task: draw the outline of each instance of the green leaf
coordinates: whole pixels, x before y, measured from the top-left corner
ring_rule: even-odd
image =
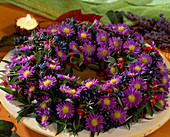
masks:
[[[5,137],[9,137],[10,136],[12,132],[11,129],[13,128],[14,124],[11,122],[3,120],[0,120],[0,136]]]
[[[64,101],[67,101],[73,103],[73,101],[69,98],[68,98]]]
[[[158,101],[157,100],[154,104],[154,106],[161,110],[165,110],[164,109],[160,102]]]
[[[36,60],[37,59],[38,62],[38,66],[40,64],[42,56],[41,51],[39,51],[33,56]]]
[[[109,63],[108,67],[111,68],[114,64],[115,63]]]
[[[101,72],[102,71],[100,67],[98,65],[94,64],[88,64],[87,67],[92,70],[94,71]]]
[[[100,68],[101,66],[102,71],[105,71],[105,61],[103,59],[100,63]]]
[[[12,95],[17,96],[17,93],[11,90],[6,88],[0,87],[0,89]]]
[[[106,14],[113,25],[114,24],[123,23],[123,16],[124,12],[122,11],[113,11],[111,10],[106,13]]]
[[[76,116],[73,122],[73,126],[74,130],[77,130],[79,128],[80,124],[80,119],[78,115],[77,118]]]
[[[151,90],[151,92],[165,92],[167,91],[161,90]]]
[[[78,58],[70,58],[70,61],[75,64],[78,64],[83,62],[84,61]]]
[[[130,129],[130,124],[129,123],[127,124],[126,125],[129,131]]]
[[[151,116],[153,116],[154,110],[150,102],[148,100],[146,107],[147,113]]]
[[[65,69],[65,73],[68,74],[73,74],[73,71],[71,66],[69,66]]]
[[[90,137],[94,137],[95,134],[92,132],[91,131]]]
[[[40,106],[47,103],[52,101],[52,99],[50,98],[47,100],[43,101],[40,105]]]
[[[65,127],[65,125],[58,123],[57,124],[57,131],[56,135],[60,134],[64,129]]]
[[[146,5],[152,2],[154,0],[126,0],[124,1],[132,5],[142,5],[140,6],[145,5]]]
[[[0,59],[0,61],[5,62],[3,63],[11,64],[11,62],[6,60]]]
[[[19,135],[14,132],[13,131],[10,137],[21,137]]]
[[[5,72],[7,70],[0,70],[0,72]]]
[[[23,81],[15,81],[11,82],[8,82],[8,84],[18,84],[22,82]]]
[[[116,63],[116,60],[112,57],[110,56],[107,61],[107,62]]]

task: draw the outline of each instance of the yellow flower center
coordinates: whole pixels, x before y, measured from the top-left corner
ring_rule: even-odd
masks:
[[[86,87],[90,87],[92,84],[92,82],[87,82],[86,85]]]
[[[165,101],[161,100],[158,102],[163,106],[164,106],[164,102]]]
[[[48,85],[52,82],[51,81],[47,79],[48,80],[44,81],[44,85]]]
[[[81,38],[85,39],[87,37],[86,33],[81,33]]]
[[[116,83],[116,79],[112,79],[110,82],[111,84]]]
[[[87,60],[90,61],[91,61],[92,58],[91,57],[87,57]]]
[[[114,26],[111,28],[115,29],[115,26]]]
[[[29,72],[28,70],[24,72],[24,75],[25,77],[30,74],[30,70]]]
[[[102,42],[106,41],[106,37],[105,36],[101,36],[101,41],[104,41]]]
[[[116,41],[115,40],[113,44],[116,48],[118,46],[118,42]]]
[[[161,86],[160,90],[164,90]]]
[[[67,28],[64,28],[63,31],[65,33],[69,33],[71,31]]]
[[[110,99],[106,98],[103,100],[103,102],[105,105],[109,105],[110,103]]]
[[[68,90],[66,89],[61,89],[65,92]]]
[[[35,86],[31,86],[29,89],[29,92],[31,92],[35,90]]]
[[[70,89],[69,92],[69,94],[75,94],[76,93],[75,89]]]
[[[92,119],[91,122],[92,127],[93,126],[97,126],[98,125],[98,121],[96,119]]]
[[[91,52],[92,48],[91,46],[87,46],[86,51]]]
[[[102,53],[102,55],[106,56],[107,54],[107,50],[103,50]]]
[[[57,65],[50,64],[51,69],[52,68],[55,68],[56,66]]]
[[[46,106],[46,103],[45,103],[41,105],[41,107],[43,110]]]
[[[74,50],[76,50],[77,49],[75,45],[73,45],[72,48]]]
[[[142,63],[147,63],[147,58],[143,57],[141,60]]]
[[[6,74],[7,76],[10,72],[9,68],[8,71],[7,70]]]
[[[62,109],[63,113],[68,113],[69,112],[69,108],[66,106],[65,105]]]
[[[51,31],[52,33],[56,33],[57,31],[57,29],[52,29]]]
[[[135,74],[133,73],[128,73],[128,75],[133,76]]]
[[[16,91],[17,90],[13,88],[12,91]]]
[[[125,27],[122,26],[118,27],[119,32],[120,31],[123,31],[125,29],[123,28]]]
[[[133,69],[136,70],[140,71],[141,69],[141,67],[139,66],[137,66]]]
[[[61,57],[62,57],[62,55],[61,51],[58,51],[58,56]]]
[[[46,115],[43,115],[42,117],[42,121],[45,121],[47,119]]]
[[[160,71],[164,71],[164,67],[162,66],[158,67],[162,70]]]
[[[21,56],[20,56],[15,59],[17,60],[21,59]]]
[[[116,69],[115,68],[111,68],[110,71],[112,74],[115,73]]]
[[[129,101],[131,102],[135,101],[135,96],[133,95],[129,95],[128,98]]]
[[[103,91],[104,89],[104,87],[102,87],[99,89]]]
[[[50,62],[54,63],[56,61],[53,60]]]
[[[129,49],[130,51],[134,51],[135,50],[135,46],[131,45],[130,44]]]
[[[154,80],[157,80],[155,75]]]
[[[140,89],[141,87],[142,86],[138,83],[137,82],[134,86],[135,89]]]
[[[115,112],[114,115],[115,118],[118,119],[121,117],[121,113],[119,112]]]
[[[166,78],[163,78],[162,81],[163,85],[164,84],[167,82]]]

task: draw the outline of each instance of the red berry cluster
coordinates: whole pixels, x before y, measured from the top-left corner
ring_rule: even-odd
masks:
[[[83,116],[83,110],[82,112],[83,106],[84,105],[79,105],[78,109],[77,107],[76,110],[77,111],[79,116]]]

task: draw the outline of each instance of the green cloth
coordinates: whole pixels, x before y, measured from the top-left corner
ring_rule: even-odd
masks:
[[[160,13],[164,13],[165,17],[168,17],[170,14],[170,0],[0,0],[0,2],[7,2],[15,5],[28,10],[34,12],[38,14],[54,20],[59,16],[71,10],[80,9],[81,9],[83,14],[87,14],[92,13],[102,15],[101,23],[106,23],[104,24],[111,23],[106,15],[107,10],[119,11],[123,11],[125,12],[129,11],[140,16],[145,16],[153,18],[159,19],[159,15]],[[125,23],[132,26],[132,22],[131,22],[126,19],[125,18]]]

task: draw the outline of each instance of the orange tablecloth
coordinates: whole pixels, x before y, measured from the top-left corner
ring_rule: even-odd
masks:
[[[45,20],[47,19],[43,17],[23,9],[10,4],[0,4],[0,38],[2,38],[2,36],[12,34],[14,31],[15,33],[14,22],[15,24],[15,19],[19,17],[24,16],[28,13],[29,13],[39,20],[40,21]],[[0,120],[5,120],[10,121],[14,123],[16,127],[16,133],[21,137],[44,137],[46,136],[37,133],[29,129],[20,123],[16,123],[18,122],[11,116],[10,115],[0,103],[1,107],[0,108]],[[170,137],[170,119],[169,121],[165,123],[162,127],[153,133],[147,136],[148,137]],[[10,46],[6,46],[4,47],[0,47],[0,58],[3,58],[10,50]],[[50,25],[52,23],[44,23],[40,24],[40,27],[46,27]]]

